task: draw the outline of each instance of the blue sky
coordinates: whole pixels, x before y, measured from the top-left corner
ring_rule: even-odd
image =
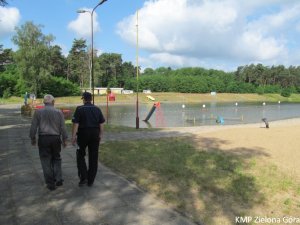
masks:
[[[300,1],[296,0],[108,0],[96,9],[94,21],[94,46],[99,52],[118,53],[122,54],[123,61],[131,61],[135,66],[136,50],[136,11],[139,10],[139,65],[143,68],[149,67],[156,68],[162,66],[175,68],[195,66],[217,69],[228,71],[236,70],[237,66],[253,63],[261,63],[268,66],[275,65],[300,66]],[[17,49],[11,42],[11,38],[14,34],[14,27],[23,25],[26,21],[33,21],[36,25],[40,24],[45,27],[41,30],[45,34],[51,34],[55,36],[54,44],[60,45],[65,56],[69,51],[75,38],[85,38],[90,45],[90,13],[81,14],[75,13],[79,9],[91,10],[99,1],[95,0],[54,0],[50,1],[32,0],[8,0],[9,4],[5,7],[0,7],[0,39],[5,48]]]

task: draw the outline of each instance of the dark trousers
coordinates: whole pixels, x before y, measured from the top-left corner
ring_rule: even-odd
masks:
[[[38,143],[39,150],[39,154],[43,171],[45,182],[46,184],[50,186],[54,186],[56,180],[57,181],[63,180],[62,179],[61,158],[60,154],[61,150],[61,141],[60,136],[50,136],[47,135],[43,136],[39,136]]]
[[[98,128],[89,128],[85,129],[79,129],[78,132],[77,137],[79,149],[77,151],[77,162],[78,172],[80,179],[81,180],[85,180],[87,179],[89,184],[93,184],[95,178],[97,173],[98,165],[98,161],[99,139],[99,132],[100,132]],[[86,147],[88,147],[88,169],[87,167],[85,159],[86,151]]]

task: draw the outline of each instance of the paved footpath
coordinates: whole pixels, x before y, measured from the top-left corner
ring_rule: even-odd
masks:
[[[45,188],[37,147],[31,147],[28,135],[30,123],[30,119],[21,116],[19,108],[13,107],[8,108],[1,106],[0,109],[0,224],[7,225],[120,225],[190,225],[194,224],[185,217],[173,210],[164,203],[153,196],[141,190],[133,184],[116,174],[109,169],[100,164],[96,180],[93,187],[78,187],[78,181],[74,147],[70,146],[63,150],[62,155],[63,176],[65,181],[63,186],[51,191]],[[112,140],[117,137],[108,135],[103,139],[107,141]],[[170,136],[170,132],[165,132],[165,136]],[[125,140],[126,135],[122,134]],[[177,132],[173,132],[173,137]],[[162,133],[156,137],[162,136]],[[150,132],[155,136],[154,132]]]

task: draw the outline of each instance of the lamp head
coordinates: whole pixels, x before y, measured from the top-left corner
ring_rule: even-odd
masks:
[[[77,9],[77,13],[86,13],[88,11],[79,9],[78,11]]]
[[[99,6],[100,5],[107,1],[108,0],[101,0],[103,1],[99,2]]]

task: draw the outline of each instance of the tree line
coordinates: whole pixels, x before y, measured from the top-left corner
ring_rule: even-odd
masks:
[[[236,71],[232,72],[225,72],[220,70],[206,69],[198,67],[188,68],[182,68],[174,70],[162,67],[154,70],[149,68],[145,69],[139,80],[139,87],[142,89],[150,89],[155,92],[171,92],[194,93],[206,93],[210,92],[229,93],[256,93],[260,94],[269,93],[277,93],[287,97],[294,93],[300,93],[300,66],[291,66],[286,68],[282,65],[269,67],[261,64],[252,64],[238,67]],[[136,79],[131,79],[126,83],[127,87],[133,89],[137,86]]]
[[[61,47],[57,45],[52,44],[55,38],[51,35],[44,35],[41,30],[43,26],[33,24],[32,22],[28,22],[20,27],[16,27],[16,33],[12,39],[13,43],[18,46],[18,50],[14,52],[10,49],[5,49],[0,44],[0,96],[11,96],[9,95],[23,96],[25,92],[32,93],[39,97],[47,93],[51,93],[55,96],[71,96],[80,94],[80,88],[88,88],[90,83],[91,61],[91,50],[84,39],[74,39],[71,49],[67,56],[63,56]],[[107,87],[118,86],[124,86],[126,79],[135,76],[136,69],[131,62],[122,62],[121,54],[113,53],[103,53],[99,57],[94,49],[94,68],[95,86]]]
[[[261,64],[240,66],[233,72],[225,72],[220,70],[206,69],[199,67],[193,67],[174,69],[163,67],[155,69],[147,68],[142,71],[139,67],[138,70],[140,75],[138,80],[136,75],[137,69],[131,62],[123,62],[121,54],[115,53],[105,53],[98,55],[94,49],[94,81],[95,87],[120,87],[137,91],[148,89],[157,92],[207,93],[213,91],[223,93],[279,93],[284,96],[288,96],[292,93],[300,93],[300,67],[291,66],[286,68],[282,65],[269,67]],[[84,39],[74,39],[72,46],[67,56],[63,56],[61,47],[57,45],[52,44],[55,38],[53,35],[46,35],[42,33],[42,26],[28,22],[20,27],[16,27],[16,33],[12,39],[13,43],[18,46],[18,50],[6,49],[0,44],[0,97],[19,96],[23,96],[25,92],[32,93],[39,97],[47,93],[51,93],[55,96],[71,96],[80,94],[80,88],[88,88],[90,83],[91,61],[91,48]]]

